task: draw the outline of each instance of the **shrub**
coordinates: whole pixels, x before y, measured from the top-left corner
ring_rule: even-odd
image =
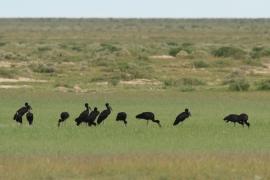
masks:
[[[256,59],[258,59],[262,57],[269,56],[270,56],[270,49],[266,49],[263,47],[254,47],[251,52],[250,54],[251,58]]]
[[[205,81],[204,83],[203,81],[196,78],[184,78],[181,80],[183,85],[196,86],[201,85],[205,85]]]
[[[0,42],[0,47],[3,46],[7,45],[6,44],[5,42]]]
[[[221,47],[217,49],[213,51],[212,50],[212,54],[217,57],[226,57],[224,58],[231,57],[237,59],[243,58],[244,57],[246,53],[242,49],[234,47]]]
[[[38,47],[38,51],[40,52],[49,51],[52,49],[49,47]]]
[[[187,52],[189,54],[190,54],[194,51],[193,50],[192,44],[188,43],[183,43],[181,47],[172,47],[169,51],[169,55],[176,57],[176,56],[179,52],[183,50]]]
[[[250,85],[248,81],[244,78],[238,78],[240,79],[235,79],[230,82],[229,85],[229,90],[234,91],[247,91],[249,89]]]
[[[111,44],[103,43],[99,45],[102,47],[99,51],[106,51],[106,50],[110,52],[111,53],[116,52],[121,50],[121,48],[119,48]]]
[[[56,70],[52,65],[40,64],[32,64],[28,67],[30,67],[30,70],[31,68],[33,72],[40,73],[55,73],[56,71]]]
[[[167,45],[172,46],[178,46],[178,43],[174,42],[167,42]]]
[[[194,64],[195,68],[205,68],[209,67],[209,64],[204,61],[200,60],[198,61],[196,61],[192,64]]]
[[[169,51],[169,55],[176,57],[176,55],[183,49],[180,47],[176,47],[178,48],[171,48]]]
[[[259,82],[258,85],[257,89],[260,90],[270,90],[270,80],[263,80]]]
[[[120,78],[118,77],[112,77],[114,78],[110,79],[109,83],[114,86],[117,86],[119,84],[120,80]]]
[[[0,68],[0,77],[9,78],[14,78],[16,71],[4,68]]]
[[[167,79],[163,81],[165,87],[178,87],[182,86],[189,87],[201,85],[206,85],[204,84],[206,83],[201,80],[194,78],[184,78],[180,79],[176,79],[178,80],[171,79]]]

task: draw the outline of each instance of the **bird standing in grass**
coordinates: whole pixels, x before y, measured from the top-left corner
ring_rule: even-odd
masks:
[[[137,119],[147,120],[147,125],[148,123],[148,121],[151,120],[153,122],[158,124],[160,128],[161,126],[160,121],[155,119],[155,117],[154,113],[150,112],[145,112],[141,113],[137,115],[136,116]]]
[[[184,112],[180,113],[176,118],[173,124],[173,126],[175,126],[179,124],[179,123],[184,121],[186,119],[191,116],[191,114],[187,108],[186,108]]]
[[[125,125],[126,127],[127,125],[127,120],[126,122],[127,117],[127,113],[125,112],[120,112],[117,114],[116,121],[123,121]]]
[[[18,109],[14,115],[13,120],[17,120],[15,121],[21,124],[22,124],[22,118],[26,112],[27,113],[29,110],[33,109],[32,108],[26,101],[25,106],[21,107],[19,110]]]
[[[92,125],[96,126],[95,120],[99,114],[100,113],[96,107],[94,109],[87,118],[88,126],[92,126]]]
[[[86,109],[82,112],[80,113],[79,118],[78,116],[75,120],[77,126],[78,126],[83,122],[87,122],[87,118],[89,115],[91,111],[91,108],[90,108],[88,103],[85,103],[85,107]]]
[[[31,124],[32,126],[33,122],[34,116],[32,112],[30,111],[32,110],[29,110],[26,115],[26,118],[30,126]]]
[[[98,117],[97,122],[99,124],[101,124],[102,121],[104,124],[105,119],[109,116],[112,110],[112,109],[109,104],[110,103],[106,103],[105,106],[106,106],[106,110],[102,111]]]
[[[60,119],[58,121],[58,127],[60,127],[60,123],[61,123],[67,120],[69,117],[70,116],[68,112],[62,112],[60,115]]]

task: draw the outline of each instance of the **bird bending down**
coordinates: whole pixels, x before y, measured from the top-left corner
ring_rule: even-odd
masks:
[[[190,114],[189,109],[186,108],[184,112],[180,113],[176,118],[173,124],[173,126],[175,126],[179,124],[179,123],[184,121],[186,119],[191,116],[191,112]]]
[[[97,122],[97,124],[102,124],[100,123],[105,121],[105,120],[110,114],[112,110],[112,109],[109,104],[110,103],[106,103],[105,106],[106,106],[106,110],[103,110],[98,117]]]
[[[22,118],[24,115],[26,113],[30,110],[32,109],[30,105],[26,102],[24,106],[17,110],[13,117],[13,121],[14,120],[19,123],[22,124]]]
[[[120,112],[117,114],[116,121],[123,121],[125,125],[126,127],[127,125],[127,120],[126,122],[127,117],[127,113],[125,112]]]
[[[30,111],[32,110],[29,110],[26,115],[26,118],[30,126],[31,125],[33,124],[33,121],[34,117],[32,112]]]
[[[58,121],[58,127],[60,127],[60,123],[61,123],[67,120],[69,117],[70,116],[68,112],[62,112],[60,115],[60,119]]]
[[[137,119],[147,120],[147,125],[148,123],[148,121],[151,120],[153,122],[158,124],[160,128],[161,126],[160,121],[155,119],[155,117],[154,113],[150,112],[145,112],[141,113],[137,115],[136,116]]]
[[[235,123],[234,124],[234,127],[236,123],[238,123],[242,125],[244,128],[244,125],[247,125],[249,128],[250,124],[248,121],[248,115],[244,113],[239,114],[241,115],[234,114],[230,114],[223,119],[226,123],[231,122]]]

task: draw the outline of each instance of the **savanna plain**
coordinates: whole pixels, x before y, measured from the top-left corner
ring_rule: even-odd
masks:
[[[180,179],[270,179],[270,113],[268,109],[270,102],[270,43],[270,21],[266,19],[250,20],[246,19],[126,19],[0,19],[0,179]],[[113,110],[104,124],[96,127],[89,127],[83,124],[77,128],[74,120],[84,108],[85,102],[101,111],[105,108],[104,103],[109,102]],[[29,126],[25,118],[21,126],[11,119],[20,106],[29,101],[33,109],[34,117],[34,126]],[[250,128],[223,122],[223,118],[231,113],[248,113]],[[144,111],[152,111],[161,123],[161,129],[154,123],[136,119],[135,115]],[[176,116],[186,108],[191,111],[191,117],[178,126],[172,126]],[[128,115],[126,127],[120,122],[115,121],[116,114],[124,110]],[[71,117],[58,128],[57,122],[62,111],[68,111]]]

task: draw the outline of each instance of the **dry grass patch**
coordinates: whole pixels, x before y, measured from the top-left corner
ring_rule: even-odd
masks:
[[[16,179],[20,176],[20,179],[270,179],[270,158],[269,153],[248,154],[234,153],[203,153],[199,154],[189,153],[182,153],[178,154],[137,154],[115,155],[60,156],[56,157],[46,156],[20,157],[0,157],[0,179]]]

